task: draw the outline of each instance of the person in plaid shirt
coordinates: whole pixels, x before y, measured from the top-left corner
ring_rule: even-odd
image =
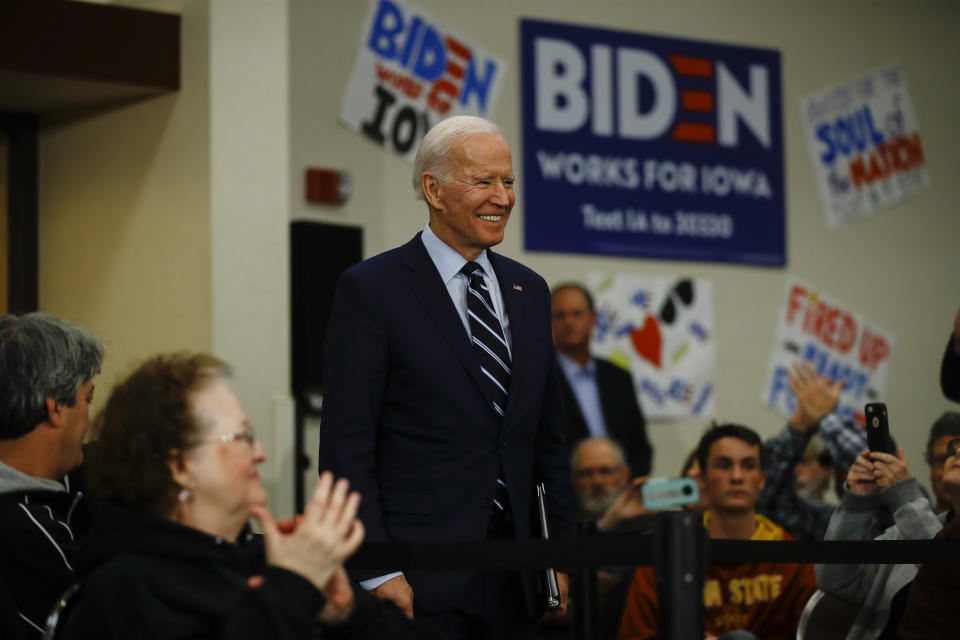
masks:
[[[766,485],[757,502],[756,510],[782,526],[797,540],[822,540],[834,509],[834,505],[806,500],[798,495],[794,469],[814,433],[819,433],[834,464],[844,475],[857,458],[868,447],[865,430],[845,420],[834,412],[844,380],[834,381],[819,375],[809,362],[794,365],[793,371],[788,372],[790,386],[797,399],[797,407],[789,423],[777,434],[763,442],[766,462]]]

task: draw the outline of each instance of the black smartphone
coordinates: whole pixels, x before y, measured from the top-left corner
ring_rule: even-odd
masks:
[[[865,405],[865,413],[868,444],[869,449],[873,452],[882,452],[895,455],[894,445],[890,436],[887,409],[886,404],[877,402],[879,403],[869,403]]]

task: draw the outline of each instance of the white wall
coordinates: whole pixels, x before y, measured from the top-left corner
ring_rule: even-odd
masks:
[[[181,91],[130,103],[107,107],[46,114],[39,119],[39,303],[42,310],[82,324],[104,338],[107,348],[103,371],[97,381],[99,402],[104,402],[111,387],[138,362],[161,351],[211,349],[211,306],[209,192],[208,12],[206,0],[170,0],[166,9],[182,14]]]
[[[520,170],[518,19],[525,17],[580,23],[663,35],[774,48],[782,53],[788,225],[788,266],[782,269],[527,252],[522,249],[523,205],[520,197],[500,251],[537,269],[550,282],[584,278],[590,271],[711,277],[716,285],[717,360],[717,419],[742,421],[768,436],[783,425],[783,419],[761,405],[761,396],[785,280],[792,275],[803,279],[850,305],[896,336],[886,396],[895,435],[904,446],[911,470],[926,479],[922,450],[929,424],[950,405],[938,392],[938,364],[957,306],[956,274],[960,271],[960,254],[952,246],[960,230],[960,218],[953,213],[960,194],[953,176],[959,166],[952,152],[959,142],[954,113],[960,94],[953,71],[960,57],[955,31],[960,8],[950,2],[804,2],[745,0],[723,2],[683,1],[491,1],[482,5],[419,0],[414,4],[472,42],[506,60],[510,68],[493,118],[504,127],[514,152],[514,168]],[[363,226],[369,256],[407,241],[426,221],[424,206],[413,199],[409,184],[410,166],[337,123],[339,108],[369,2],[291,0],[292,32],[291,216]],[[895,60],[902,60],[922,132],[933,188],[899,206],[833,232],[826,229],[799,117],[799,98]],[[302,170],[308,165],[346,169],[354,175],[355,196],[342,207],[315,207],[302,202]],[[673,475],[697,440],[705,421],[656,422],[649,427],[656,450],[654,472]]]
[[[288,21],[287,3],[256,0],[212,0],[210,14],[210,108],[212,313],[213,351],[234,366],[234,387],[269,455],[261,474],[270,493],[275,515],[292,513],[292,424],[289,420],[289,255],[288,248],[289,196],[288,191],[290,126],[289,119]]]

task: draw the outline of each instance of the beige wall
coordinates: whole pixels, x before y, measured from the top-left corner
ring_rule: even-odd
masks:
[[[265,474],[279,513],[289,511],[290,440],[287,222],[293,218],[363,226],[367,256],[407,241],[425,223],[425,212],[409,191],[410,166],[338,123],[340,104],[369,2],[363,0],[131,0],[123,4],[183,13],[183,88],[178,93],[115,108],[43,118],[40,139],[40,299],[42,308],[91,327],[107,339],[109,353],[100,385],[104,390],[134,361],[162,349],[211,349],[235,364],[237,389],[273,460]],[[508,73],[493,117],[504,126],[520,169],[518,19],[524,16],[774,48],[782,52],[788,222],[788,267],[784,270],[524,252],[522,248],[522,198],[500,251],[533,266],[551,282],[584,276],[591,271],[711,277],[716,287],[718,418],[742,421],[769,435],[781,425],[781,418],[763,407],[760,399],[784,280],[798,276],[851,305],[896,336],[887,392],[895,435],[906,445],[910,467],[925,476],[920,447],[931,420],[949,405],[937,390],[937,365],[956,307],[960,218],[953,213],[958,199],[955,110],[960,94],[953,72],[960,60],[960,46],[953,32],[960,10],[951,2],[732,0],[720,4],[698,0],[651,1],[493,0],[483,5],[417,0],[416,5],[509,63]],[[924,139],[933,188],[908,202],[833,232],[826,229],[800,124],[799,98],[896,59],[903,61]],[[343,207],[320,207],[303,202],[303,171],[308,165],[345,169],[353,175],[354,195]],[[657,474],[673,473],[703,427],[702,420],[651,424]]]
[[[210,188],[207,6],[205,0],[170,1],[168,8],[183,13],[182,88],[179,92],[121,106],[42,116],[39,135],[39,300],[41,309],[85,325],[106,339],[108,352],[98,384],[105,393],[133,363],[161,350],[211,348],[211,239],[209,213]]]
[[[698,1],[491,1],[482,6],[438,0],[415,0],[415,5],[474,43],[505,59],[510,67],[493,118],[503,126],[514,151],[514,168],[521,169],[518,22],[524,16],[672,36],[774,48],[781,51],[787,182],[788,267],[780,269],[525,252],[522,248],[523,205],[520,197],[500,251],[533,267],[550,282],[582,278],[589,272],[708,276],[715,282],[717,338],[717,419],[743,421],[767,436],[782,426],[783,420],[760,402],[785,279],[799,277],[850,305],[896,336],[886,396],[896,437],[905,445],[909,466],[925,479],[922,448],[929,425],[945,409],[958,407],[944,400],[938,390],[938,364],[958,303],[956,285],[960,254],[955,248],[960,222],[955,210],[960,198],[954,150],[960,141],[954,119],[960,91],[952,70],[960,60],[960,47],[954,34],[960,11],[955,3],[862,1],[793,3],[779,0]],[[292,147],[291,184],[293,217],[364,226],[366,256],[407,241],[425,222],[424,206],[413,199],[409,184],[410,166],[337,123],[340,105],[368,3],[292,1]],[[831,233],[826,227],[799,118],[800,98],[895,60],[902,60],[921,128],[933,188],[901,205]],[[340,208],[311,206],[301,202],[301,171],[308,164],[346,169],[353,174],[356,194]],[[654,473],[674,474],[706,423],[701,421],[655,422],[649,428],[656,450]]]

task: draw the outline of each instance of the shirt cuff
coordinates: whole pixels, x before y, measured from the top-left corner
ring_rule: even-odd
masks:
[[[844,430],[846,427],[846,423],[840,415],[834,412],[832,412],[821,418],[818,424],[819,430],[826,435]]]
[[[403,572],[398,571],[374,578],[362,581],[359,583],[363,589],[370,591],[378,587],[391,579],[403,575]]]

